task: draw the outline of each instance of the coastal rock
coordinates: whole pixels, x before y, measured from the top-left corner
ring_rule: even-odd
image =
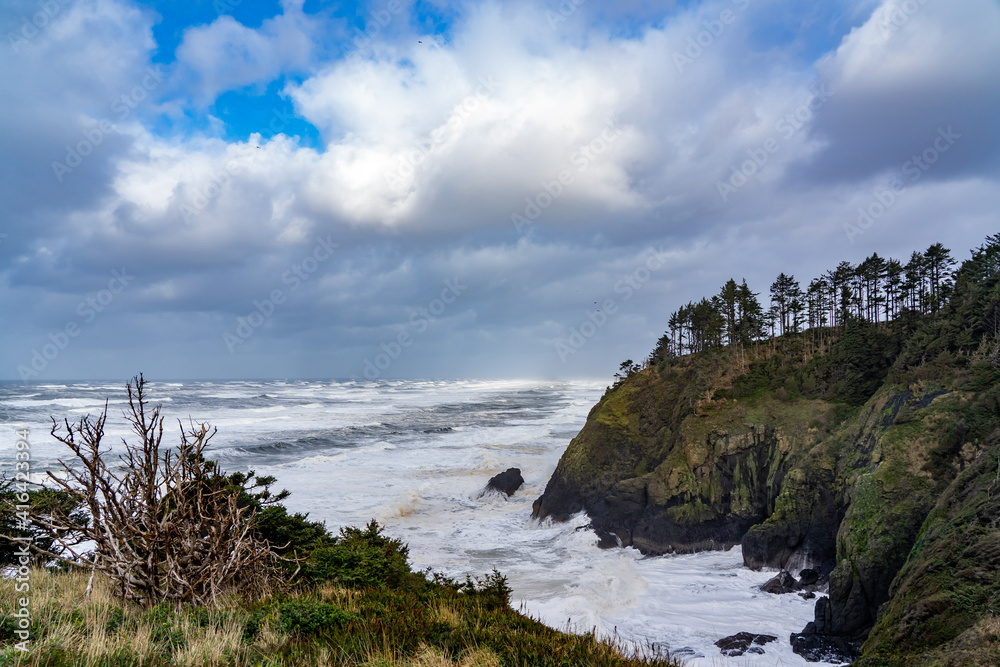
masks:
[[[760,590],[772,594],[779,594],[792,593],[800,590],[799,584],[791,574],[786,571],[781,572],[761,586]]]
[[[631,546],[646,554],[688,553],[712,549],[727,549],[739,544],[750,528],[764,521],[774,512],[776,499],[789,472],[817,442],[820,432],[809,424],[831,421],[835,418],[833,405],[823,400],[808,400],[799,405],[772,403],[763,419],[749,413],[742,402],[708,399],[730,368],[725,358],[681,359],[667,372],[642,371],[608,392],[594,408],[582,430],[570,443],[532,512],[535,518],[565,521],[581,510],[586,511],[602,546]],[[801,558],[793,563],[799,567],[809,566],[813,561]],[[835,523],[822,529],[835,534]]]
[[[794,652],[811,662],[823,662],[837,664],[850,663],[857,658],[862,642],[858,640],[850,640],[838,637],[803,633],[790,635],[790,640]]]
[[[811,586],[817,584],[819,580],[819,574],[816,570],[810,569],[802,569],[799,574],[799,580],[798,582],[800,586]]]
[[[833,634],[834,622],[832,608],[829,597],[824,596],[817,601],[815,609],[815,620],[807,624],[802,633],[794,633],[790,635],[790,641],[794,652],[811,662],[849,663],[859,656],[862,638]]]
[[[878,664],[877,657],[885,655],[900,655],[909,664],[921,665],[938,664],[957,665],[1000,664],[1000,642],[997,637],[995,612],[980,617],[971,610],[997,608],[997,592],[1000,588],[1000,444],[996,444],[975,458],[941,495],[922,529],[921,549],[909,558],[893,585],[895,593],[879,611],[879,621],[866,642],[866,654],[873,656],[871,661],[858,663],[867,667]],[[934,659],[924,659],[929,652]]]
[[[491,478],[487,484],[486,489],[506,494],[508,496],[512,495],[524,484],[524,480],[522,476],[519,468],[510,468],[505,471]]]
[[[716,641],[715,645],[719,647],[723,655],[729,657],[736,657],[744,655],[745,653],[758,654],[763,654],[764,650],[762,646],[777,639],[776,636],[760,634],[755,634],[747,632],[741,632]]]
[[[832,471],[820,460],[809,458],[802,462],[801,467],[791,470],[786,478],[781,492],[775,502],[775,511],[767,520],[751,528],[741,540],[744,564],[751,569],[775,568],[793,571],[805,568],[817,570],[821,576],[829,575],[835,566],[836,534],[844,513],[843,504],[835,497]]]

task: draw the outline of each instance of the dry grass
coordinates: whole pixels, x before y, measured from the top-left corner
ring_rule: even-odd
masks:
[[[3,655],[13,657],[13,664],[29,667],[45,664],[46,656],[59,652],[76,656],[85,665],[98,665],[114,661],[122,656],[130,656],[135,664],[152,663],[162,658],[162,643],[153,639],[163,631],[144,609],[137,605],[116,600],[109,581],[104,576],[96,575],[90,599],[84,597],[89,576],[88,572],[54,573],[45,570],[32,570],[30,595],[33,628],[46,628],[44,633],[33,632],[31,650],[27,653],[14,650]],[[246,657],[247,649],[242,645],[243,623],[235,617],[227,617],[220,628],[209,625],[201,627],[188,617],[176,629],[178,636],[184,639],[169,657],[170,663],[185,666],[218,664],[230,658]],[[8,585],[0,588],[0,607],[12,608],[15,598],[26,593],[17,593]],[[220,602],[219,611],[238,604],[237,598],[227,597]],[[120,626],[128,631],[115,631]]]
[[[0,587],[0,667],[203,667],[328,667],[499,667],[503,664],[589,665],[613,667],[666,667],[675,663],[642,659],[616,643],[556,632],[496,601],[477,593],[464,593],[445,587],[422,589],[422,595],[400,590],[372,588],[358,590],[332,585],[248,604],[233,596],[223,596],[211,607],[174,606],[164,603],[148,608],[118,599],[107,580],[98,574],[91,597],[84,599],[89,572],[55,573],[36,569],[31,576],[31,593],[15,592],[11,585]],[[32,642],[28,654],[14,649],[9,621],[2,613],[14,607],[17,596],[32,599]]]
[[[461,624],[461,616],[456,610],[441,601],[433,610],[433,618],[440,622],[454,627]]]
[[[402,658],[392,652],[381,652],[372,656],[369,660],[363,663],[363,667],[501,667],[501,662],[498,656],[488,649],[478,649],[467,652],[458,662],[454,662],[439,650],[424,646],[414,656],[407,658]]]

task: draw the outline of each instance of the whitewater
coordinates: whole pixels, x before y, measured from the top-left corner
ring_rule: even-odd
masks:
[[[795,595],[770,595],[758,590],[775,572],[754,572],[742,567],[741,550],[649,558],[632,549],[600,550],[583,514],[566,523],[536,522],[531,517],[531,503],[541,494],[560,457],[604,391],[605,383],[518,381],[231,381],[148,383],[149,394],[167,418],[168,444],[177,444],[178,421],[208,422],[219,429],[211,449],[227,471],[252,470],[277,477],[276,489],[289,489],[288,508],[325,522],[331,530],[377,519],[389,534],[407,542],[415,569],[428,568],[452,577],[481,576],[495,568],[506,575],[513,590],[511,605],[553,627],[576,632],[590,631],[643,645],[665,647],[693,667],[712,665],[778,666],[810,664],[792,652],[787,638],[812,619],[814,603]],[[29,428],[34,474],[54,469],[69,453],[49,435],[52,416],[59,421],[98,414],[108,399],[109,415],[105,442],[112,448],[130,433],[121,413],[125,405],[124,382],[0,384],[0,462],[8,478],[13,474],[15,429]],[[741,631],[778,636],[760,655],[725,658],[713,642]],[[510,467],[520,467],[526,483],[513,497],[482,493],[489,477]]]

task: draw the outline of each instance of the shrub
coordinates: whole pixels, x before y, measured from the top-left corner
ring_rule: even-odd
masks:
[[[306,563],[306,577],[313,581],[335,581],[343,585],[356,588],[382,587],[401,588],[413,575],[408,563],[408,547],[400,540],[383,535],[380,525],[373,518],[365,529],[346,527],[341,529],[340,535],[327,544],[321,544],[312,553]]]
[[[278,608],[281,629],[286,632],[300,637],[319,634],[329,627],[343,624],[356,619],[356,615],[341,609],[335,605],[324,603],[305,601],[281,603]]]
[[[51,534],[34,521],[34,517],[49,517],[56,513],[65,516],[69,522],[84,527],[89,517],[72,495],[64,491],[12,480],[0,480],[0,566],[19,565],[23,545],[29,542],[37,546],[32,559],[35,565],[41,565],[49,558],[41,552],[50,552],[62,556],[62,551]],[[26,517],[18,507],[28,507]],[[24,538],[24,541],[12,540],[11,538]]]

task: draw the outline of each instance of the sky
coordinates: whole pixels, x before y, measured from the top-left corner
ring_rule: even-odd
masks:
[[[19,381],[125,379],[142,371],[148,379],[339,378],[608,378],[625,359],[644,360],[679,305],[711,295],[732,276],[763,295],[779,272],[791,273],[804,284],[844,260],[857,262],[874,252],[899,259],[940,241],[960,260],[1000,226],[1000,4],[994,0],[677,0],[487,2],[386,0],[356,3],[231,1],[5,0],[0,4],[0,318],[0,379]]]

